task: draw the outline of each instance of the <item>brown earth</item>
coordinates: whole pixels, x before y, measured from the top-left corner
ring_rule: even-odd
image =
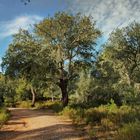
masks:
[[[40,110],[36,110],[17,108],[11,108],[11,119],[6,123],[8,124],[4,125],[0,131],[0,140],[86,140],[88,139],[85,134],[84,130],[79,129],[75,127],[69,119],[57,115],[51,111]]]

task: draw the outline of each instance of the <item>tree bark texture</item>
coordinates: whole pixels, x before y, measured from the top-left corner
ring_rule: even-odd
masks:
[[[31,87],[32,98],[32,102],[31,107],[34,107],[35,105],[35,92],[32,86]]]
[[[64,107],[68,105],[68,90],[67,92],[68,80],[66,79],[60,79],[60,87],[62,94],[62,99],[63,105]]]

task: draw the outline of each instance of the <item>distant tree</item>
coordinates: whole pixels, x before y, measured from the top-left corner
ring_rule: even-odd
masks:
[[[25,78],[27,81],[29,87],[30,84],[30,87],[32,95],[32,106],[34,106],[35,102],[36,87],[39,86],[39,82],[37,79],[38,74],[39,76],[40,70],[40,65],[37,58],[38,58],[37,53],[39,50],[39,45],[38,43],[28,31],[24,30],[20,30],[19,33],[16,34],[15,33],[13,42],[10,44],[5,56],[3,58],[2,67],[5,74],[6,75],[10,76],[12,78]]]
[[[111,58],[113,58],[114,60],[118,60],[122,65],[120,65],[120,67],[124,66],[127,71],[128,75],[130,79],[131,84],[135,82],[140,82],[140,47],[140,24],[135,22],[132,23],[126,27],[122,29],[118,29],[114,32],[112,33],[108,43],[107,45],[107,49],[108,48],[112,54],[110,52]]]
[[[128,26],[121,29],[118,29],[111,34],[109,40],[105,46],[104,47],[103,56],[104,54],[104,59],[105,59],[111,63],[112,63],[114,70],[119,73],[120,77],[118,82],[115,85],[116,90],[121,93],[124,97],[125,102],[127,102],[129,100],[131,102],[135,102],[136,104],[136,100],[139,100],[138,90],[137,89],[140,85],[140,24],[135,22],[134,22],[129,25]],[[112,84],[112,79],[111,82]]]

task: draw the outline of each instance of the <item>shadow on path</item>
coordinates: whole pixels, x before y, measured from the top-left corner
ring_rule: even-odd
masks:
[[[55,125],[47,127],[42,128],[29,131],[19,132],[21,131],[4,131],[0,132],[0,140],[67,140],[71,139],[76,140],[77,138],[82,140],[82,139],[84,132],[83,135],[80,131],[80,133],[76,132],[76,130],[71,129],[72,127],[72,125],[58,124],[56,125]]]
[[[85,136],[85,132],[77,129],[74,126],[71,122],[71,121],[66,119],[66,120],[57,116],[56,114],[50,111],[46,112],[44,110],[40,110],[20,109],[11,109],[11,112],[12,116],[8,123],[5,126],[5,127],[0,130],[0,140],[86,140],[88,139],[83,136]]]

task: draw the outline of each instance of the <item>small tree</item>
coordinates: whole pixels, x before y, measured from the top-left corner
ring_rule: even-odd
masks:
[[[18,33],[14,35],[14,39],[12,44],[10,44],[5,56],[3,58],[2,66],[3,70],[5,73],[5,75],[7,75],[14,79],[15,78],[25,78],[27,81],[29,87],[30,84],[30,87],[32,95],[32,106],[34,106],[35,102],[36,87],[39,86],[39,81],[37,81],[37,78],[40,72],[40,66],[38,62],[37,55],[39,50],[39,46],[38,43],[28,31],[24,30],[20,30],[19,33]]]

